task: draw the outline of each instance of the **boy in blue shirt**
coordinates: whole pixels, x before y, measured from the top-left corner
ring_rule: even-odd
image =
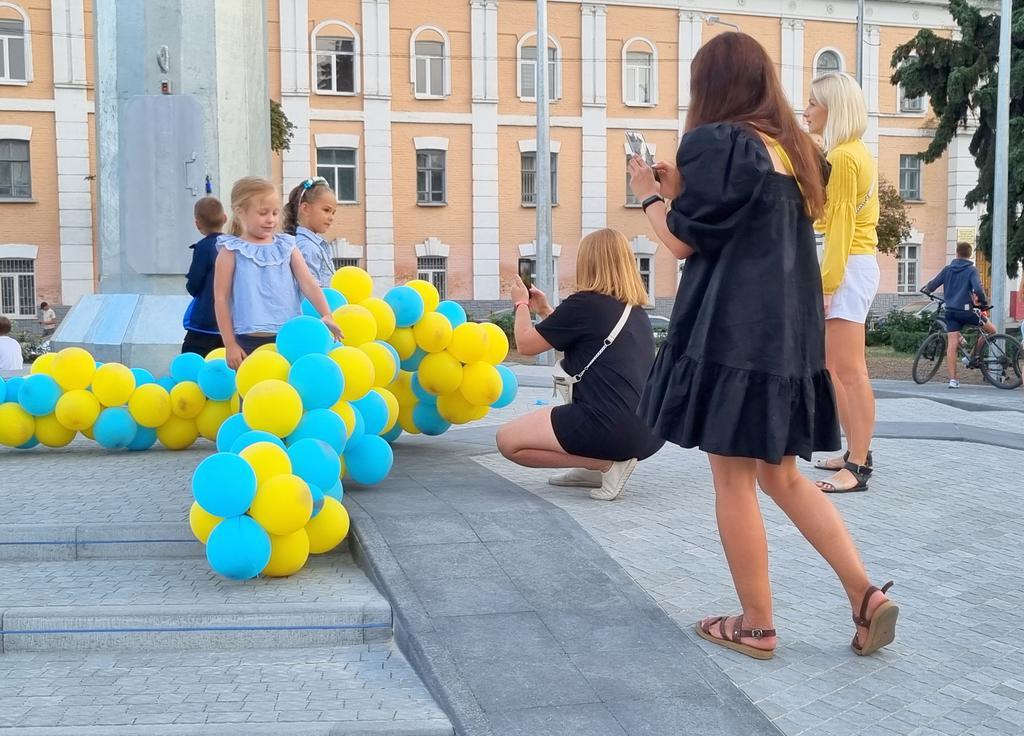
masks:
[[[215,319],[213,291],[215,263],[218,255],[217,240],[228,218],[220,201],[213,197],[204,197],[194,204],[195,226],[204,237],[189,247],[193,250],[192,261],[187,276],[186,289],[193,299],[185,313],[183,323],[186,333],[181,353],[195,353],[205,356],[211,351],[224,345]]]
[[[982,322],[980,317],[974,310],[974,305],[987,303],[987,298],[980,280],[980,276],[971,259],[973,248],[969,243],[959,242],[956,249],[957,257],[946,266],[922,289],[923,293],[930,295],[937,288],[942,287],[945,304],[945,319],[947,335],[947,365],[949,376],[949,388],[954,389],[959,388],[957,351],[960,344],[960,332],[964,326],[974,326],[989,334],[996,332],[992,322]]]

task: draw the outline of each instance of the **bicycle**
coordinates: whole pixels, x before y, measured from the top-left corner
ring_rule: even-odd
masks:
[[[985,334],[979,330],[976,337],[971,333],[971,340],[961,335],[958,350],[958,358],[966,369],[980,369],[985,380],[994,387],[1002,389],[1013,389],[1022,386],[1021,356],[1024,350],[1018,340],[1004,333]],[[945,310],[945,300],[928,293],[930,299],[939,303],[939,309],[927,336],[919,348],[915,357],[912,370],[913,380],[919,384],[927,383],[938,371],[947,353],[947,335],[945,322],[941,318]],[[981,305],[973,309],[984,325],[990,321],[981,313],[992,307]]]

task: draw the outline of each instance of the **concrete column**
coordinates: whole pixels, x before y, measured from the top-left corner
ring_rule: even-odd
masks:
[[[498,199],[498,33],[497,25],[498,0],[471,0],[472,104],[472,177],[473,257],[473,298],[477,300],[495,300],[500,298],[500,253]]]
[[[280,25],[281,105],[290,122],[294,125],[293,136],[289,149],[282,153],[283,188],[285,196],[295,186],[311,174],[314,158],[310,143],[311,138],[310,121],[310,43],[308,9],[308,0],[280,0]]]
[[[781,78],[783,86],[791,105],[798,114],[803,111],[806,101],[804,91],[804,21],[796,18],[781,18],[781,49],[782,57]]]
[[[880,44],[880,27],[876,25],[866,25],[865,29],[862,50],[864,62],[864,74],[863,87],[867,104],[869,121],[867,131],[864,138],[865,143],[877,158],[879,141],[879,87],[882,81],[879,77],[882,72],[880,66],[879,52]],[[886,78],[885,84],[889,86]]]
[[[596,3],[582,5],[582,83],[583,87],[582,146],[582,206],[581,219],[583,236],[607,226],[608,139],[606,102],[607,98],[607,9],[605,5]]]
[[[678,15],[678,45],[679,49],[678,74],[678,111],[680,132],[685,126],[686,112],[689,106],[690,98],[691,68],[692,59],[702,45],[703,15],[699,13],[687,10],[681,10]]]

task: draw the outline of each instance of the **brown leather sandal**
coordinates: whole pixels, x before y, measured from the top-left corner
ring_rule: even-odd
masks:
[[[743,615],[733,617],[733,624],[730,632],[724,627],[729,616],[719,616],[710,618],[705,621],[698,621],[695,625],[696,633],[704,639],[710,642],[744,654],[755,659],[764,660],[774,658],[774,648],[769,650],[756,648],[740,642],[743,637],[758,639],[776,636],[776,630],[759,628],[749,629],[742,629]],[[720,624],[721,637],[713,635],[710,628],[716,624]]]
[[[869,621],[866,616],[867,609],[871,596],[876,592],[886,593],[893,586],[893,581],[889,581],[879,589],[874,586],[870,586],[864,596],[860,610],[860,616],[853,616],[854,624],[868,628],[862,645],[858,643],[858,632],[855,632],[851,647],[857,655],[866,656],[886,646],[895,640],[895,630],[899,612],[899,607],[890,600],[883,601],[875,610]]]

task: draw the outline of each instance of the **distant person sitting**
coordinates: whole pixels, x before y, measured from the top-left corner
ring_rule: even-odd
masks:
[[[995,326],[989,321],[982,322],[980,315],[973,311],[976,303],[987,304],[987,297],[982,286],[979,273],[971,260],[973,249],[969,243],[959,242],[956,249],[957,258],[945,266],[921,291],[929,295],[938,288],[942,287],[945,304],[944,316],[947,334],[947,365],[950,389],[959,388],[957,351],[960,344],[960,332],[964,326],[978,327],[984,332],[990,334],[995,332]],[[982,337],[975,354],[984,342]]]
[[[10,320],[5,316],[0,316],[0,371],[21,371],[24,367],[23,356],[21,346],[18,341],[8,335],[10,334],[12,327]]]
[[[44,337],[50,337],[55,331],[57,323],[57,319],[54,310],[50,307],[49,303],[44,301],[40,305],[40,312],[39,321],[42,328],[42,333]]]
[[[181,353],[195,353],[205,356],[213,350],[224,346],[216,321],[214,305],[214,270],[218,252],[217,241],[227,220],[224,208],[219,200],[213,197],[204,197],[195,204],[194,211],[196,228],[205,237],[189,247],[193,250],[191,265],[187,277],[186,289],[193,299],[185,313],[183,323],[186,333]]]

